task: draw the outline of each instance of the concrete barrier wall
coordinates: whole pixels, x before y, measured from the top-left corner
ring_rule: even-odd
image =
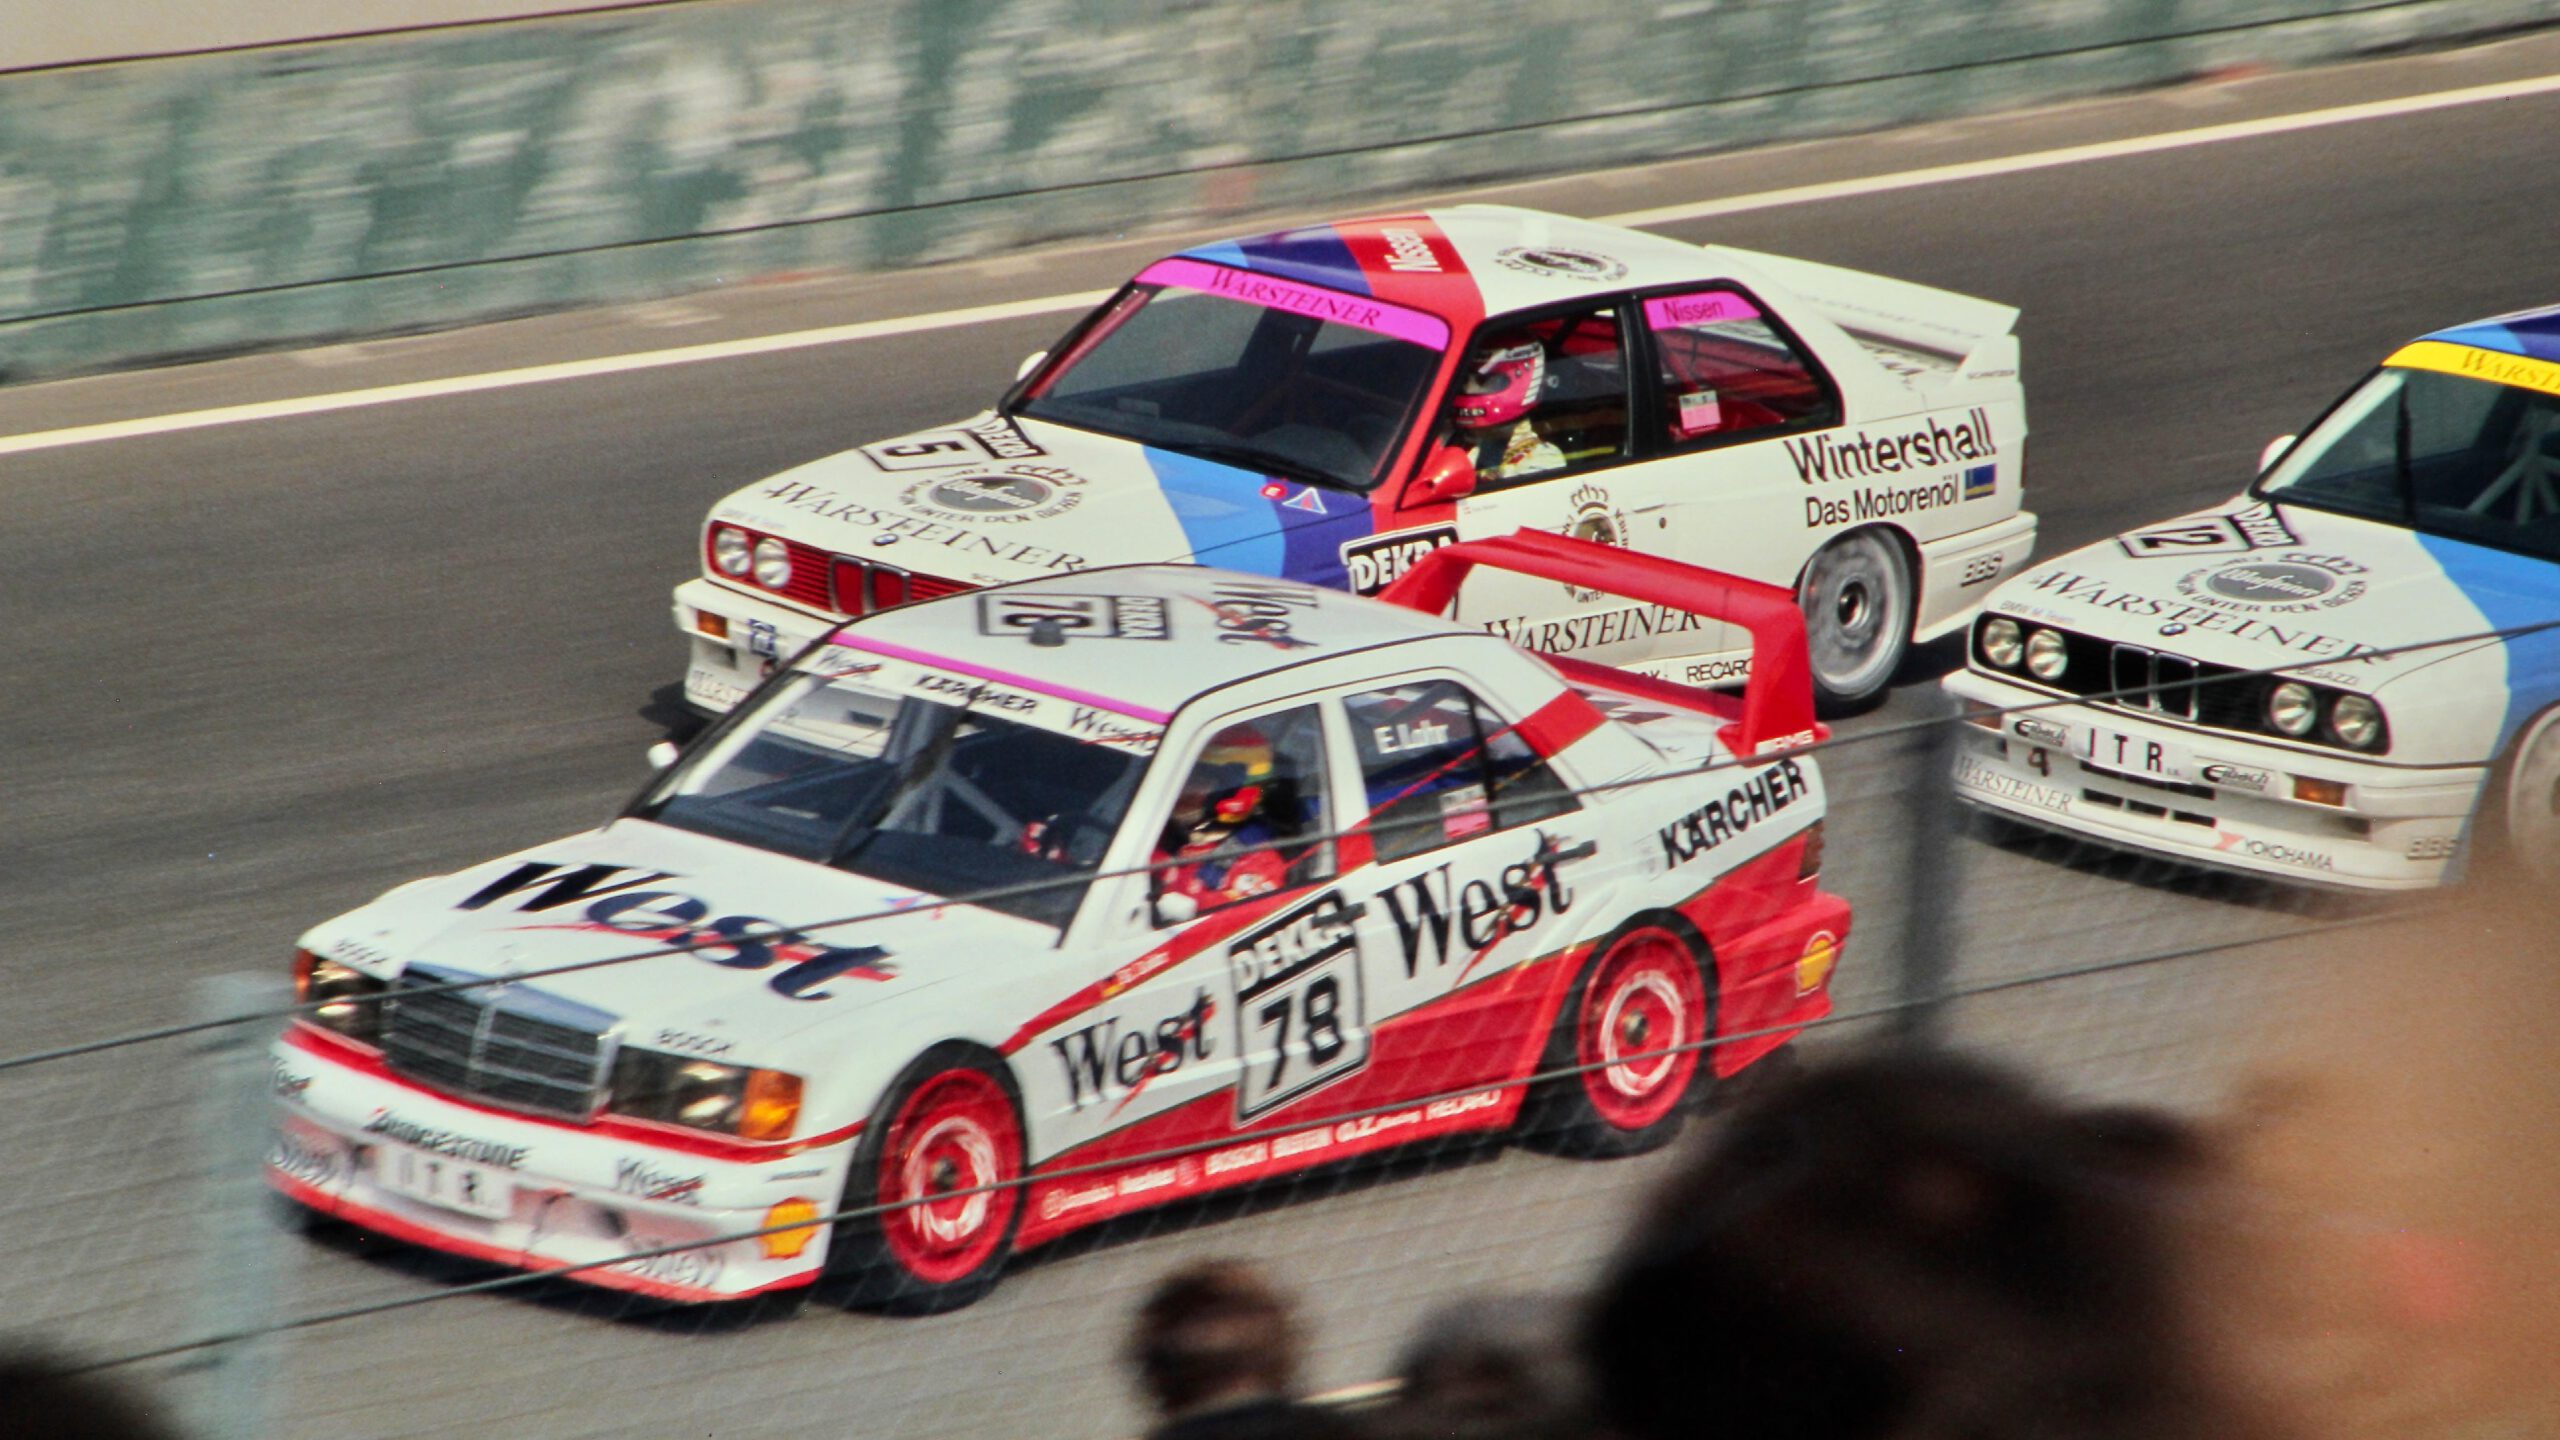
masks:
[[[0,79],[0,369],[13,378],[298,339],[384,331],[716,284],[778,271],[892,266],[1271,203],[1354,204],[1391,191],[1624,162],[2132,87],[2247,61],[2286,64],[2560,18],[2559,0],[2016,0],[1588,0],[1564,7],[1497,0],[869,0],[737,0],[35,73]]]

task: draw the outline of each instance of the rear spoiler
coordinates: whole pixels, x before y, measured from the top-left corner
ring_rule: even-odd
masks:
[[[1807,260],[1721,245],[1702,246],[1711,256],[1735,258],[1787,287],[1846,332],[1964,360],[1986,344],[2011,334],[2019,314],[2017,307],[1938,288]]]
[[[1779,587],[1659,557],[1523,527],[1510,535],[1443,545],[1420,558],[1376,598],[1430,614],[1445,614],[1469,570],[1481,565],[1675,608],[1744,627],[1752,635],[1753,664],[1739,704],[1725,694],[1562,655],[1541,656],[1568,681],[1711,715],[1726,722],[1718,737],[1740,759],[1828,739],[1828,729],[1815,721],[1805,620],[1792,593]]]

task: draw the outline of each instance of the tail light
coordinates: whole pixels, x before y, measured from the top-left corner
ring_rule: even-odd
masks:
[[[1818,876],[1824,855],[1825,843],[1824,821],[1817,821],[1806,831],[1799,863],[1799,880],[1811,880]]]

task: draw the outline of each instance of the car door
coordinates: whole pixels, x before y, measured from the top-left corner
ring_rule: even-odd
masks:
[[[1344,694],[1342,706],[1365,812],[1357,834],[1370,851],[1370,863],[1354,871],[1364,1024],[1374,1041],[1370,1104],[1448,1092],[1510,1076],[1544,1038],[1531,1032],[1543,993],[1527,963],[1554,955],[1585,912],[1576,869],[1589,826],[1569,783],[1468,680],[1453,673],[1425,674]]]
[[[1798,340],[1749,293],[1731,285],[1704,285],[1640,300],[1639,349],[1645,375],[1642,493],[1661,503],[1669,554],[1679,560],[1791,587],[1802,565],[1835,522],[1842,498],[1814,481],[1823,457],[1821,433],[1837,428],[1842,410],[1835,385]],[[1710,622],[1697,634],[1658,652],[1688,657],[1667,676],[1691,684],[1726,684],[1741,681],[1750,638],[1737,628]]]
[[[1456,504],[1457,539],[1505,535],[1525,527],[1621,547],[1659,550],[1666,525],[1663,501],[1640,466],[1627,464],[1633,452],[1626,310],[1613,299],[1558,312],[1488,321],[1478,332],[1453,384],[1452,411],[1441,418],[1442,441],[1469,451],[1477,466],[1477,488]],[[1661,618],[1658,607],[1638,606],[1614,594],[1487,568],[1470,576],[1457,601],[1455,618],[1492,629],[1529,648],[1615,663],[1652,653]],[[1520,368],[1533,361],[1535,393],[1496,413],[1491,423],[1466,423],[1453,411],[1468,402],[1471,381],[1489,391],[1501,381],[1501,366]]]

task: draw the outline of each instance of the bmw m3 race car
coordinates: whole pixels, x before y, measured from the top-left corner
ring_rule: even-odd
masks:
[[[702,533],[700,576],[675,591],[674,621],[690,642],[687,701],[718,712],[834,622],[916,598],[1106,564],[1183,560],[1372,595],[1431,548],[1529,527],[1716,568],[1796,590],[1808,615],[1817,699],[1829,711],[1880,697],[1910,645],[1961,628],[1991,584],[2026,563],[2037,523],[2021,506],[2026,428],[2011,307],[1870,274],[1505,207],[1475,205],[1305,228],[1202,246],[1153,263],[1027,368],[995,409],[954,425],[862,446],[741,489],[714,506]],[[1741,634],[1687,614],[1533,577],[1488,574],[1459,599],[1458,618],[1530,645],[1695,684],[1737,684],[1750,662]]]
[[[1531,533],[1439,549],[1378,600],[1197,566],[1130,566],[1046,577],[892,610],[830,629],[600,829],[396,890],[303,936],[296,966],[307,1007],[272,1050],[279,1123],[268,1178],[291,1200],[380,1234],[482,1259],[678,1300],[727,1300],[841,1277],[846,1297],[899,1310],[947,1309],[984,1293],[1011,1252],[1136,1209],[1455,1132],[1504,1130],[1557,1152],[1628,1153],[1666,1140],[1705,1085],[1756,1062],[1824,1013],[1851,912],[1818,884],[1825,796],[1817,764],[1801,616],[1786,591],[1567,539]],[[1758,664],[1739,697],[1527,652],[1439,615],[1466,572],[1496,567],[1703,615],[1751,634]]]
[[[2396,350],[2302,435],[2274,441],[2249,492],[2227,504],[2134,531],[2047,562],[1997,590],[1972,631],[1968,668],[1944,682],[1979,727],[1961,749],[1955,779],[1964,800],[2023,820],[2181,859],[2333,885],[2394,890],[2439,884],[2459,855],[2498,845],[2543,882],[2560,877],[2560,628],[2560,448],[2560,307],[2505,316],[2431,334]]]

